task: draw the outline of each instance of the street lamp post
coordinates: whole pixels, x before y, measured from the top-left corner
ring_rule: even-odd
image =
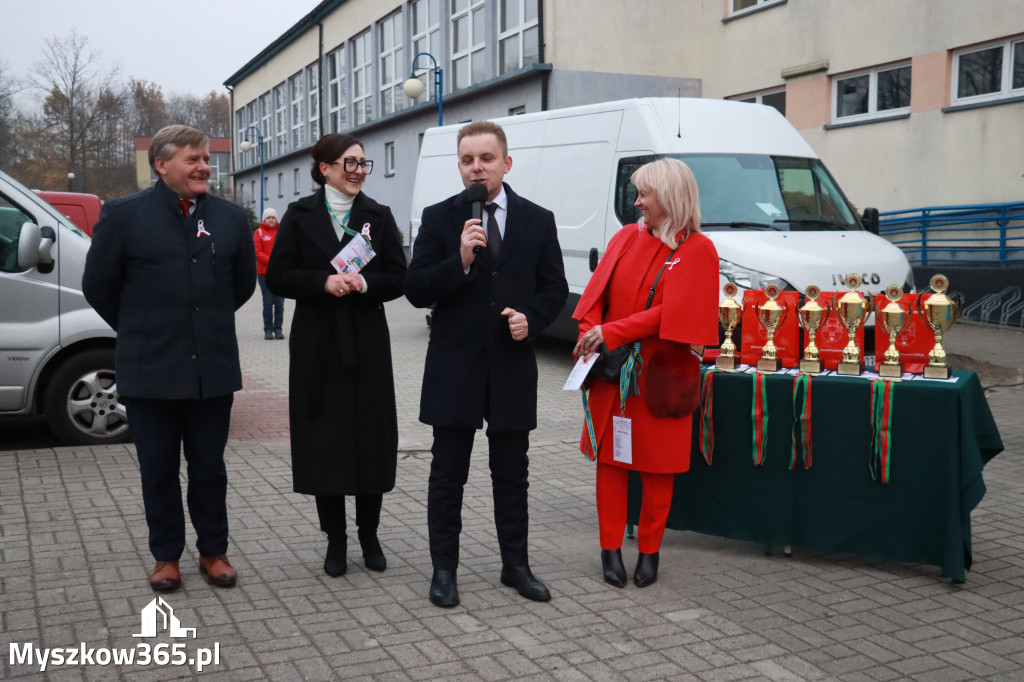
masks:
[[[407,96],[413,99],[417,98],[424,93],[425,87],[422,81],[416,77],[416,62],[421,56],[425,56],[429,58],[433,64],[434,78],[434,96],[437,102],[438,110],[438,126],[443,126],[443,71],[438,65],[436,60],[430,53],[422,52],[415,55],[412,62],[412,75],[403,85],[403,90]]]
[[[74,172],[67,172],[68,186],[68,190],[69,192],[73,191],[73,183],[76,176]]]
[[[263,135],[260,129],[255,125],[249,125],[244,131],[244,138],[239,147],[241,151],[246,153],[253,149],[253,144],[249,139],[249,130],[254,131],[257,139],[260,169],[259,173],[260,177],[260,212],[258,218],[262,220],[263,211],[264,192],[264,169],[263,146]]]

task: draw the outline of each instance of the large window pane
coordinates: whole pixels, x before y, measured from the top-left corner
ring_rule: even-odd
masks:
[[[470,28],[468,16],[464,16],[457,19],[453,23],[453,37],[452,35],[453,52],[460,52],[466,50],[470,45],[470,39],[469,32]]]
[[[485,80],[487,75],[487,65],[485,60],[483,50],[475,52],[471,57],[472,71],[472,83],[479,83]]]
[[[839,80],[837,88],[837,116],[842,117],[868,113],[868,97],[870,76],[866,74],[861,76]]]
[[[473,29],[472,32],[472,41],[471,45],[476,45],[484,43],[485,29],[485,13],[483,7],[480,7],[472,12]]]
[[[538,62],[540,58],[539,43],[539,28],[535,26],[523,32],[523,58],[522,63],[525,65]]]
[[[999,92],[1001,78],[1003,51],[1002,45],[997,47],[961,55],[959,59],[957,97],[968,97],[985,94]]]
[[[909,107],[911,94],[911,66],[879,72],[877,83],[877,111]]]
[[[499,51],[500,73],[504,74],[519,68],[519,34],[502,40],[499,45]]]
[[[782,92],[773,93],[763,95],[761,101],[762,105],[770,106],[778,110],[783,115],[785,115],[786,101],[786,95],[784,91]],[[743,100],[746,101],[753,101],[751,100]]]
[[[538,16],[538,0],[525,0],[524,24],[536,19]]]
[[[519,4],[521,0],[501,0],[500,15],[500,19],[499,32],[505,32],[519,25]]]
[[[455,90],[469,86],[469,69],[468,56],[457,59],[453,63],[453,67],[454,75],[452,89]]]

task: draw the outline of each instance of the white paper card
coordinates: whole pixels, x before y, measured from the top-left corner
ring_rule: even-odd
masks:
[[[332,266],[340,273],[357,273],[376,255],[369,243],[364,239],[360,237],[350,240],[331,261]]]
[[[768,216],[773,218],[783,216],[782,212],[773,204],[768,202],[755,202],[756,205]]]
[[[585,357],[580,357],[577,361],[566,381],[563,390],[575,390],[580,389],[586,377],[600,355],[599,353],[593,353],[589,359],[585,359]]]
[[[613,460],[621,463],[632,464],[631,438],[631,421],[629,418],[613,416]]]

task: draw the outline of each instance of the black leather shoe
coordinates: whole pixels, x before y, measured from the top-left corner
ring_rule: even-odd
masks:
[[[640,553],[638,559],[633,578],[635,585],[642,588],[650,585],[656,582],[657,578],[659,558],[659,552],[648,554]]]
[[[383,572],[386,568],[386,559],[384,555],[378,539],[375,533],[365,533],[360,531],[358,535],[363,554],[364,562],[366,567],[371,570],[379,572]]]
[[[531,600],[541,602],[550,600],[551,596],[545,585],[533,575],[528,566],[510,567],[506,566],[502,568],[500,579],[503,585],[515,587],[521,596]]]
[[[323,567],[325,572],[332,577],[339,577],[347,572],[347,560],[346,556],[347,548],[347,539],[343,537],[341,538],[329,538],[327,551]]]
[[[627,583],[627,577],[625,568],[622,560],[621,549],[616,549],[612,550],[601,550],[601,557],[604,581],[609,584],[622,589]]]
[[[439,607],[448,608],[456,606],[460,603],[457,586],[455,570],[451,570],[435,569],[433,575],[429,593],[430,602]]]

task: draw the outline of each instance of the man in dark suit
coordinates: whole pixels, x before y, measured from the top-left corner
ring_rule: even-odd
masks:
[[[188,510],[197,535],[200,571],[213,586],[233,586],[238,576],[225,555],[228,539],[224,453],[234,392],[241,388],[241,374],[233,313],[252,295],[256,284],[255,253],[246,215],[240,207],[206,192],[210,173],[209,138],[199,130],[177,124],[161,129],[152,140],[148,158],[159,179],[151,188],[104,205],[86,261],[82,290],[89,303],[118,334],[116,349],[117,383],[137,449],[151,552],[157,562],[148,582],[155,591],[174,591],[181,586],[179,559],[185,547],[185,524],[179,479],[180,453],[183,444],[188,471]]]
[[[502,180],[511,167],[504,131],[497,125],[483,120],[463,126],[458,135],[458,167],[467,190],[424,210],[405,284],[406,297],[417,307],[434,306],[421,396],[420,421],[433,426],[432,461],[428,487],[428,525],[433,574],[429,597],[436,606],[451,607],[459,603],[456,579],[463,489],[467,479],[474,436],[486,418],[496,526],[502,561],[501,581],[529,599],[546,602],[551,597],[545,585],[533,576],[528,563],[527,543],[528,525],[527,500],[529,431],[536,428],[537,368],[532,340],[554,320],[567,299],[568,291],[553,213],[516,195]],[[481,219],[472,219],[467,189],[476,183],[485,186],[487,201]]]

